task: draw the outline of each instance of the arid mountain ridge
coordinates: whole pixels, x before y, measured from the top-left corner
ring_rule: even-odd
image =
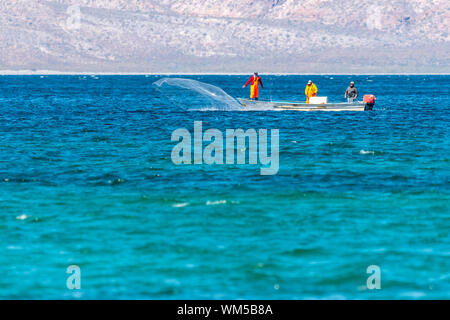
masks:
[[[140,0],[52,0],[1,0],[0,5],[0,70],[49,70],[83,72],[181,72],[189,73],[214,72],[232,73],[252,71],[290,73],[450,73],[450,2],[446,0],[372,1],[316,0],[295,1],[291,0]]]

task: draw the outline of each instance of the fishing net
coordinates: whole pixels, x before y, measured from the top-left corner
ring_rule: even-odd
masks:
[[[242,106],[232,97],[220,88],[216,86],[191,79],[179,78],[163,78],[153,83],[154,87],[155,86],[161,91],[173,102],[189,110],[219,110],[223,111],[242,110]],[[181,94],[179,89],[184,90]]]

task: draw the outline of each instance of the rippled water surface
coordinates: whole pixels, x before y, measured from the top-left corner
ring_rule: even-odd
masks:
[[[230,111],[192,92],[175,88],[160,89],[152,85],[160,76],[0,76],[0,274],[0,298],[113,299],[311,299],[411,299],[450,298],[449,130],[450,112],[450,76],[263,76],[262,99],[303,100],[304,83],[310,78],[318,85],[320,95],[327,95],[331,101],[341,101],[349,81],[354,80],[361,93],[374,93],[378,98],[373,112],[252,112]],[[203,129],[252,128],[280,129],[280,167],[277,175],[260,176],[260,165],[173,165],[171,133],[181,126],[193,131],[194,120],[203,121]],[[242,87],[248,76],[194,76],[190,78],[218,86],[234,97],[249,95]],[[73,264],[81,266],[81,290],[68,290],[66,268]],[[377,264],[381,269],[381,290],[368,290],[366,268]]]

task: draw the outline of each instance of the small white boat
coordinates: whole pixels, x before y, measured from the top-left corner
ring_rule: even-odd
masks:
[[[364,102],[342,103],[334,103],[312,104],[307,104],[304,102],[295,102],[273,101],[253,100],[249,99],[237,98],[240,104],[245,108],[256,110],[265,110],[269,109],[280,110],[310,111],[360,111],[371,110],[373,106]]]

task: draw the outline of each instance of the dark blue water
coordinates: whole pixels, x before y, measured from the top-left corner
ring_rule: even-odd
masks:
[[[0,272],[0,298],[167,299],[322,299],[413,299],[450,298],[450,190],[449,123],[450,119],[449,76],[262,76],[264,87],[260,98],[279,100],[303,100],[304,85],[310,78],[317,84],[320,96],[328,96],[330,101],[341,101],[349,81],[354,80],[361,94],[375,93],[377,101],[373,112],[248,112],[230,111],[188,91],[171,88],[159,91],[151,84],[162,77],[128,76],[4,76],[0,77]],[[194,120],[203,121],[203,129],[253,128],[279,129],[280,165],[278,175],[260,176],[260,165],[173,165],[171,133],[181,126],[193,131]],[[218,86],[234,97],[248,95],[248,89],[241,89],[248,76],[196,76],[191,78]],[[81,267],[81,290],[68,290],[66,269],[70,264]],[[369,290],[366,285],[370,264],[381,268],[381,290]]]

